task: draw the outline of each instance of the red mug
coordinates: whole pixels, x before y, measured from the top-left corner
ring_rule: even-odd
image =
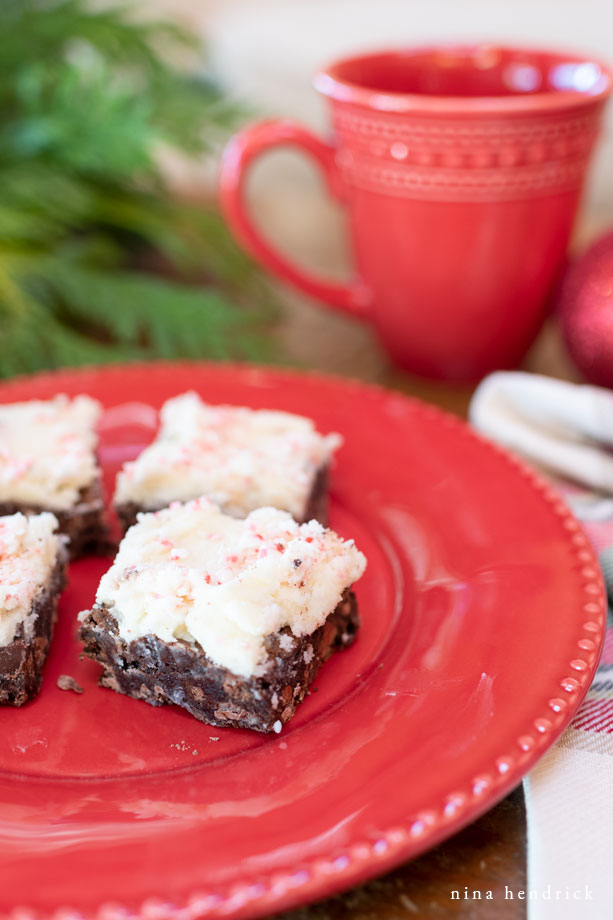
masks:
[[[544,319],[548,298],[563,263],[586,172],[613,80],[609,68],[581,56],[537,50],[482,45],[429,47],[356,56],[339,61],[317,75],[314,86],[330,100],[334,135],[329,143],[289,120],[265,121],[246,128],[229,142],[223,157],[220,181],[221,204],[228,222],[245,248],[270,271],[330,306],[371,321],[390,356],[403,368],[424,376],[454,381],[474,382],[495,369],[516,366],[533,341]],[[275,146],[297,146],[312,156],[323,170],[331,195],[347,205],[357,277],[342,285],[315,278],[283,256],[264,240],[244,205],[243,179],[254,158]]]

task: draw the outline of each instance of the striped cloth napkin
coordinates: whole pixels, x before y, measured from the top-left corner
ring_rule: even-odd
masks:
[[[570,727],[525,779],[528,837],[528,889],[536,894],[526,901],[529,920],[611,920],[613,916],[613,632],[610,605],[609,622],[604,649],[597,675],[585,700]],[[487,377],[476,390],[470,408],[470,421],[483,433],[521,455],[548,475],[583,525],[599,555],[611,604],[613,600],[613,393],[596,387],[575,385],[532,374],[500,372]]]

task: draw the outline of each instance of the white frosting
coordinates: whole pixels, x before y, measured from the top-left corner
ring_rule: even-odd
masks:
[[[287,513],[271,508],[260,508],[242,520],[223,514],[214,503],[204,498],[182,505],[177,503],[159,512],[139,515],[138,523],[127,531],[111,569],[102,577],[96,597],[97,602],[111,607],[122,638],[129,641],[151,633],[168,642],[178,639],[198,644],[213,661],[245,677],[257,673],[265,658],[265,638],[287,625],[296,636],[308,635],[321,626],[340,601],[343,591],[363,574],[367,562],[352,541],[345,541],[315,521],[299,525]]]
[[[58,510],[68,509],[77,502],[80,490],[90,484],[97,474],[95,451],[97,440],[95,426],[101,411],[101,404],[86,396],[78,396],[71,400],[65,394],[48,401],[34,401],[0,405],[0,501],[10,501]]]
[[[256,508],[268,505],[288,511],[297,517],[301,517],[317,471],[330,457],[341,442],[340,435],[322,436],[316,431],[312,420],[285,412],[207,405],[193,391],[171,399],[161,409],[161,426],[157,438],[134,462],[126,464],[117,477],[115,504],[133,502],[145,508],[159,508],[176,500],[185,501],[206,495],[216,501],[227,513],[243,516]]]
[[[50,513],[28,516],[18,513],[13,515],[0,517],[0,647],[12,643],[19,624],[24,623],[25,639],[31,638],[35,617],[31,613],[33,601],[42,589],[47,585],[51,571],[56,563],[60,539],[53,533],[58,525],[56,517]]]

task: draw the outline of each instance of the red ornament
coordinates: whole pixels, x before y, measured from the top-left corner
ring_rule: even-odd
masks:
[[[587,379],[597,385],[613,388],[613,232],[609,232],[588,249],[570,268],[563,282],[558,307],[563,336],[572,359]]]

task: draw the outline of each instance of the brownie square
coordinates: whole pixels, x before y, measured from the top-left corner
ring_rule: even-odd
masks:
[[[72,559],[85,554],[108,551],[108,530],[105,515],[101,471],[96,458],[97,437],[95,428],[101,411],[100,404],[86,396],[68,397],[60,395],[51,400],[0,405],[0,515],[11,515],[17,512],[34,515],[49,510],[56,516],[60,531],[70,538],[69,550]]]
[[[93,609],[80,613],[80,632],[85,654],[104,666],[99,684],[156,706],[167,704],[180,705],[198,719],[217,726],[237,726],[265,732],[281,730],[305,695],[321,665],[336,651],[353,643],[359,622],[356,597],[350,588],[363,572],[367,561],[354,545],[314,521],[300,525],[286,513],[270,508],[258,509],[242,521],[222,513],[212,501],[202,499],[141,516],[123,539],[113,566],[102,578]]]
[[[42,670],[47,656],[57,614],[58,599],[65,585],[68,556],[65,538],[56,536],[57,521],[53,515],[45,513],[28,517],[20,513],[0,519],[0,704],[20,707],[39,692],[42,680]]]
[[[237,517],[244,517],[257,507],[270,506],[289,512],[299,523],[314,518],[325,524],[327,519],[328,470],[334,452],[341,440],[337,434],[320,435],[310,419],[290,413],[206,404],[194,393],[187,393],[166,402],[160,412],[160,429],[154,441],[135,461],[125,464],[117,478],[114,505],[124,530],[133,525],[139,512],[159,510],[174,501],[189,501],[205,495],[213,499],[225,512]]]

